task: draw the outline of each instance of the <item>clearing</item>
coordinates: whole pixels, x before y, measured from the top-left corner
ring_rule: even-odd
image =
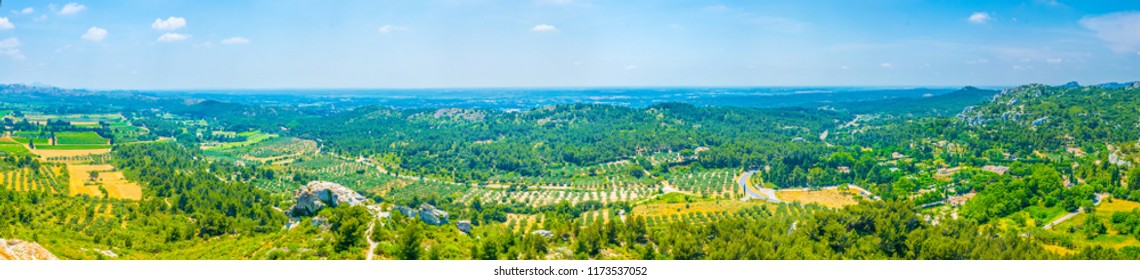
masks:
[[[126,199],[137,200],[141,199],[141,187],[137,184],[126,180],[121,171],[116,171],[113,166],[106,164],[87,165],[83,164],[68,164],[67,167],[70,178],[71,195],[86,194],[95,197],[103,197],[103,190],[100,190],[100,186],[105,190],[108,197]],[[92,180],[90,173],[93,171],[97,173],[97,177]]]
[[[810,204],[814,203],[823,206],[831,208],[841,208],[848,205],[858,204],[858,199],[855,197],[863,198],[856,189],[849,189],[845,191],[841,191],[836,188],[830,188],[819,190],[796,189],[780,190],[775,193],[781,200],[791,202],[799,202],[803,204]]]

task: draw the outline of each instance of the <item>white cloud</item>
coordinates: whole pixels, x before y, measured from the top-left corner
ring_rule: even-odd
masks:
[[[557,31],[558,29],[554,26],[546,24],[540,24],[531,28],[532,31],[539,32],[548,32]]]
[[[1095,32],[1100,39],[1106,42],[1108,47],[1114,51],[1120,53],[1131,53],[1140,50],[1140,12],[1119,12],[1098,16],[1086,17],[1077,22],[1082,26]]]
[[[808,27],[807,23],[794,19],[775,16],[762,16],[749,14],[745,14],[740,16],[745,23],[755,25],[767,30],[776,32],[787,33],[801,33],[807,31]]]
[[[410,30],[409,28],[403,26],[393,25],[384,25],[377,29],[379,33],[384,33],[384,34],[396,32],[402,32]]]
[[[566,5],[575,4],[575,0],[541,0],[537,2],[548,4],[561,5]]]
[[[22,60],[26,58],[24,56],[18,47],[22,44],[21,43],[18,38],[11,37],[0,41],[0,55],[7,56],[14,60]]]
[[[703,10],[710,12],[724,12],[728,11],[728,7],[724,5],[711,5],[713,6],[708,6],[703,8]]]
[[[85,10],[86,8],[84,5],[76,3],[69,3],[65,5],[59,10],[59,14],[64,15],[71,15],[76,14]]]
[[[1035,2],[1041,5],[1043,5],[1053,7],[1064,7],[1065,5],[1056,0],[1036,0]]]
[[[4,17],[0,17],[0,31],[14,29],[15,27],[9,20],[8,18]]]
[[[638,68],[638,66],[636,65],[628,65],[623,69],[628,70],[634,70]]]
[[[12,37],[2,40],[0,40],[0,49],[11,49],[19,47],[21,44],[19,39],[17,38]]]
[[[881,63],[879,66],[882,68],[893,68],[893,64],[889,63]]]
[[[31,7],[27,7],[21,10],[22,15],[23,14],[29,14],[34,13],[35,9]]]
[[[983,24],[987,22],[991,19],[991,17],[988,13],[984,12],[975,12],[969,16],[968,19],[969,22],[979,24]]]
[[[185,18],[179,17],[169,17],[165,20],[161,19],[162,18],[157,19],[152,23],[151,28],[155,30],[168,30],[166,31],[175,30],[184,27],[188,24]]]
[[[190,38],[192,36],[184,34],[168,32],[160,36],[158,39],[159,42],[172,42],[185,40]]]
[[[91,27],[81,36],[81,40],[82,39],[94,42],[99,42],[103,41],[106,36],[108,35],[108,31],[105,29],[97,27]]]
[[[1050,64],[1058,64],[1062,62],[1064,60],[1060,58],[1048,58],[1050,59],[1046,59],[1045,61]]]
[[[230,45],[237,44],[246,44],[250,43],[250,40],[246,38],[242,37],[233,37],[222,40],[221,43],[224,44]]]

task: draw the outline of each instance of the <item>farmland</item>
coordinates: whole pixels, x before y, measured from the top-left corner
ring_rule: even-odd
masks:
[[[59,132],[55,134],[56,140],[56,144],[62,146],[66,145],[87,146],[108,145],[108,140],[93,132]]]
[[[68,173],[72,175],[69,182],[71,195],[86,195],[94,197],[104,197],[135,200],[141,199],[141,187],[136,183],[131,182],[125,179],[121,171],[116,170],[113,166],[106,164],[96,164],[92,165],[84,164],[67,164]],[[94,177],[90,176],[91,173],[95,173]]]
[[[278,137],[279,135],[262,133],[259,131],[246,131],[248,132],[233,133],[234,136],[242,137],[246,140],[235,142],[206,142],[202,143],[202,150],[212,150],[227,149],[252,145],[265,140]]]
[[[860,199],[866,199],[859,195],[858,191],[854,190],[841,191],[837,189],[831,188],[832,189],[812,190],[807,189],[785,190],[780,190],[776,192],[776,196],[782,201],[798,202],[804,204],[816,204],[827,207],[834,208],[840,208],[844,206],[857,204]]]
[[[6,142],[2,139],[0,139],[0,154],[8,156],[21,156],[34,155],[24,147],[24,145],[14,142]]]
[[[7,189],[19,191],[37,191],[51,193],[67,193],[66,171],[61,165],[55,164],[41,164],[43,165],[29,166],[20,168],[4,167],[0,166],[0,185]]]

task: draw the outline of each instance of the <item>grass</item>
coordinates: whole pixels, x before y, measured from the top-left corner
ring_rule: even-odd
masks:
[[[249,132],[242,132],[237,135],[247,137],[247,141],[228,143],[220,143],[215,145],[209,146],[204,144],[202,148],[205,150],[209,150],[226,149],[237,147],[245,146],[255,144],[270,138],[279,137],[275,134],[268,134],[262,133],[258,131],[251,131]]]
[[[651,217],[669,216],[675,214],[683,215],[691,213],[730,212],[734,212],[746,207],[765,204],[767,202],[753,201],[723,200],[717,201],[700,201],[688,203],[681,202],[677,203],[652,203],[639,205],[633,208],[632,213],[640,216]]]
[[[55,134],[58,145],[104,145],[108,143],[108,140],[93,132],[59,132]]]
[[[120,121],[125,118],[118,113],[98,114],[78,114],[56,115],[46,115],[29,113],[25,115],[25,118],[33,122],[45,122],[48,120],[62,120],[70,122],[95,123],[102,121],[109,122]]]
[[[126,199],[137,200],[141,199],[141,187],[137,184],[126,180],[121,171],[115,171],[113,166],[105,164],[94,165],[76,164],[68,164],[67,167],[70,178],[69,185],[71,189],[70,194],[75,195],[85,194],[95,197],[103,197],[103,190],[100,190],[100,186],[105,190],[108,197]],[[92,181],[89,173],[93,171],[98,173],[96,179]]]
[[[26,144],[33,143],[37,145],[46,145],[50,144],[50,140],[46,138],[32,138],[21,136],[15,136],[11,138],[13,139],[13,140],[22,144]],[[20,134],[16,134],[14,135],[18,135]]]
[[[792,202],[799,202],[805,204],[816,204],[831,208],[841,208],[844,206],[856,204],[859,202],[854,198],[859,196],[858,191],[852,189],[845,192],[840,191],[836,189],[826,189],[824,190],[811,191],[805,190],[783,190],[777,191],[776,195],[780,200]]]
[[[1113,199],[1113,202],[1106,201],[1097,206],[1096,211],[1092,212],[1108,227],[1108,234],[1101,235],[1091,239],[1087,239],[1079,233],[1081,228],[1088,217],[1089,213],[1081,213],[1066,221],[1053,227],[1053,232],[1067,234],[1078,248],[1083,247],[1102,246],[1117,249],[1129,246],[1140,246],[1140,241],[1133,236],[1123,235],[1118,235],[1111,225],[1111,215],[1116,212],[1123,211],[1130,211],[1133,209],[1140,208],[1140,203],[1118,199]],[[1076,233],[1068,234],[1070,230]]]
[[[58,145],[52,146],[50,145],[36,146],[36,150],[89,150],[110,149],[112,145],[104,144],[76,144],[72,145]]]
[[[24,156],[35,155],[28,151],[23,145],[13,142],[0,142],[0,155],[14,155],[12,156],[19,155]]]
[[[112,150],[108,147],[97,149],[38,149],[31,151],[35,154],[40,156],[44,158],[59,157],[64,157],[85,156],[90,155],[105,154],[110,152]]]

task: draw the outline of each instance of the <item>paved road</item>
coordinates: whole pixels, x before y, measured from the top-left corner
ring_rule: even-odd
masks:
[[[747,184],[748,180],[756,171],[748,171],[741,175],[738,180],[738,184],[745,192],[750,198],[762,200],[779,203],[783,202],[776,198],[775,191],[776,190],[757,187],[760,193],[758,193],[749,188]]]
[[[1083,208],[1079,208],[1076,212],[1072,212],[1067,214],[1048,224],[1043,227],[1045,229],[1050,229],[1054,226],[1064,222],[1065,221],[1072,218],[1077,215],[1084,212],[1086,210]],[[1096,194],[1094,200],[1094,206],[1097,206],[1109,195],[1105,194]]]
[[[1050,229],[1054,226],[1063,222],[1085,211],[1084,210],[1083,208],[1075,212],[1073,212],[1069,213],[1054,221],[1044,226],[1046,230]]]

